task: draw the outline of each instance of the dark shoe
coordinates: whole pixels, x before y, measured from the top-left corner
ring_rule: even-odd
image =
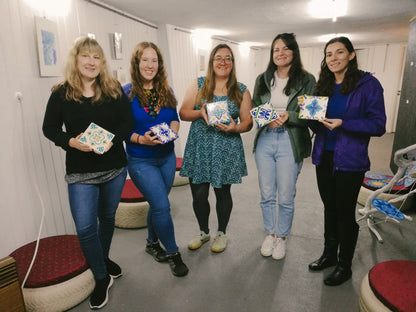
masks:
[[[122,271],[119,265],[111,260],[110,259],[106,259],[104,260],[106,267],[107,273],[113,277],[113,279],[115,279],[121,276],[122,276]]]
[[[167,261],[167,255],[166,251],[162,248],[158,242],[154,242],[156,243],[150,243],[146,244],[146,248],[145,251],[151,255],[152,255],[155,260],[159,262],[163,262]]]
[[[107,276],[107,277],[103,279],[95,281],[95,287],[90,297],[90,301],[89,305],[91,309],[99,309],[106,305],[108,301],[108,295],[109,289],[112,285],[113,284],[113,280],[112,276],[108,275]]]
[[[350,279],[352,275],[352,272],[350,268],[345,268],[338,264],[333,272],[324,279],[324,284],[330,286],[336,286],[341,284]]]
[[[189,270],[185,264],[183,262],[181,258],[181,256],[179,252],[176,253],[172,255],[167,255],[167,257],[172,273],[176,276],[186,276]]]
[[[337,264],[337,258],[336,256],[328,255],[324,253],[319,259],[309,264],[309,266],[308,266],[310,271],[320,271],[324,269],[329,267],[334,266]]]

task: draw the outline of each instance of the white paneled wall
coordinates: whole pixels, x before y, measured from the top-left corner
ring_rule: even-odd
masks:
[[[189,84],[200,75],[204,75],[206,68],[200,72],[199,55],[204,55],[207,64],[211,49],[217,44],[225,41],[213,40],[212,45],[208,50],[198,51],[194,45],[190,32],[178,29],[172,25],[158,25],[159,28],[150,27],[84,0],[72,0],[70,10],[66,17],[57,17],[29,7],[24,0],[1,0],[0,5],[0,56],[0,104],[0,124],[2,149],[0,159],[0,195],[2,200],[0,208],[0,259],[20,246],[36,239],[42,213],[41,197],[44,204],[45,220],[42,236],[75,233],[68,202],[66,185],[64,181],[65,169],[65,153],[44,137],[41,130],[44,113],[51,87],[63,77],[40,77],[38,63],[35,23],[35,16],[45,17],[57,24],[61,59],[65,60],[69,49],[76,36],[93,33],[103,47],[109,67],[112,71],[123,70],[129,79],[130,56],[135,45],[142,41],[152,41],[159,45],[163,52],[170,83],[178,100],[179,108]],[[390,128],[394,128],[396,93],[400,83],[405,44],[393,44],[368,47],[361,47],[360,53],[365,62],[361,67],[372,72],[379,78],[384,87]],[[252,93],[256,76],[266,69],[269,59],[269,48],[258,50],[251,49],[248,56],[241,56],[238,43],[226,42],[233,49],[238,80],[248,86],[248,90]],[[301,53],[304,67],[318,78],[323,46],[319,48],[302,48]],[[111,35],[115,32],[122,32],[123,58],[119,60],[113,58]],[[178,156],[183,154],[190,123],[182,122],[176,149]],[[15,97],[15,92],[21,92],[23,99],[21,103]]]

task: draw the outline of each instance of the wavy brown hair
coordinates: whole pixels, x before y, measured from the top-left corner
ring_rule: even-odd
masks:
[[[151,48],[155,50],[158,60],[158,71],[153,80],[153,86],[156,92],[158,99],[158,103],[161,108],[176,108],[177,101],[173,93],[168,84],[166,71],[164,66],[163,57],[159,48],[153,42],[141,42],[134,49],[131,59],[131,65],[130,69],[132,86],[131,88],[130,99],[137,97],[141,106],[148,106],[148,97],[143,86],[146,81],[140,73],[139,65],[143,52],[147,48]]]
[[[75,40],[70,50],[65,69],[65,80],[52,88],[52,92],[65,85],[66,93],[66,100],[74,100],[81,103],[84,89],[80,73],[77,66],[77,58],[79,54],[85,52],[98,54],[101,62],[100,67],[100,73],[96,78],[94,84],[95,93],[92,99],[92,103],[99,103],[105,99],[111,98],[115,99],[121,96],[123,91],[122,90],[120,84],[109,72],[103,50],[96,40],[83,35]]]
[[[327,42],[325,46],[324,53],[324,57],[321,63],[321,70],[318,81],[315,88],[314,94],[321,96],[332,96],[334,91],[335,77],[334,73],[330,71],[326,63],[326,53],[327,47],[331,44],[338,42],[342,43],[349,52],[349,53],[356,52],[350,40],[346,37],[341,37],[336,37]],[[357,83],[361,77],[361,73],[358,67],[357,56],[355,55],[353,59],[349,61],[345,74],[344,79],[340,86],[340,92],[345,95],[346,95],[353,91]]]
[[[212,51],[210,55],[208,67],[206,77],[204,84],[197,94],[196,99],[196,103],[203,104],[203,102],[212,102],[214,94],[215,86],[215,75],[213,67],[213,62],[216,52],[220,49],[225,48],[229,50],[232,58],[232,69],[229,76],[226,86],[227,86],[227,94],[231,102],[232,101],[239,107],[241,103],[243,96],[242,92],[237,83],[236,73],[233,53],[230,47],[226,44],[218,44]]]

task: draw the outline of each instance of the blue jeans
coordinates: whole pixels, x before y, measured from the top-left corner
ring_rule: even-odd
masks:
[[[170,212],[170,205],[168,195],[171,189],[175,177],[176,165],[176,157],[174,151],[167,156],[158,158],[140,158],[128,155],[128,169],[131,179],[149,203],[149,209],[147,217],[147,221],[148,235],[147,242],[151,243],[160,241],[163,245],[168,253],[175,253],[179,250],[175,240],[174,227]]]
[[[255,159],[258,171],[258,177],[261,196],[261,200],[260,204],[263,216],[264,228],[267,234],[276,234],[280,237],[286,237],[290,234],[294,212],[294,200],[296,192],[296,182],[302,166],[302,162],[297,163],[294,158],[289,135],[287,131],[283,126],[278,128],[267,128],[260,134],[256,148],[255,155]],[[278,197],[278,217],[276,217],[276,192]]]
[[[114,230],[115,215],[126,178],[127,172],[126,167],[122,173],[112,180],[99,184],[79,184],[81,183],[68,184],[68,190],[70,206],[81,248],[88,263],[96,279],[102,279],[106,277],[107,273],[104,259],[109,258],[109,252]]]

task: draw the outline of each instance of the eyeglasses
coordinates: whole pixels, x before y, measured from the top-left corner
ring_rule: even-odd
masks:
[[[218,55],[216,56],[215,56],[213,60],[216,62],[220,63],[224,62],[226,64],[230,64],[232,61],[232,57],[230,56],[225,56],[224,58]]]

